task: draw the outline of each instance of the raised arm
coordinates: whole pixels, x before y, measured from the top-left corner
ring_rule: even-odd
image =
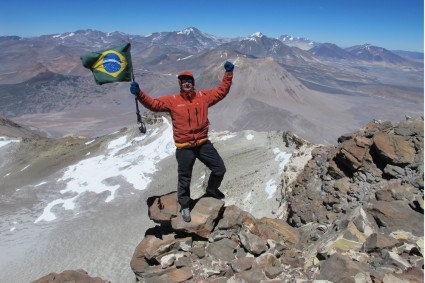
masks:
[[[218,87],[210,90],[204,91],[208,96],[209,98],[209,106],[211,106],[215,104],[221,100],[227,95],[230,90],[231,85],[232,83],[234,66],[231,62],[227,61],[224,65],[224,67],[226,71],[223,77],[222,81]]]
[[[159,98],[155,99],[151,97],[146,93],[140,90],[140,88],[137,82],[132,82],[130,89],[130,92],[137,97],[138,101],[145,107],[150,110],[156,112],[164,112],[169,111],[169,108],[166,103]]]

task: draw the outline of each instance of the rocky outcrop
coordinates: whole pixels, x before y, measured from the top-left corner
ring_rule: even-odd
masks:
[[[177,202],[176,192],[166,195],[153,197],[148,200],[150,218],[159,225],[147,231],[145,237],[135,250],[131,263],[131,267],[139,281],[148,282],[201,282],[207,280],[218,280],[216,282],[224,282],[230,278],[241,281],[256,282],[263,280],[278,278],[284,278],[288,279],[296,275],[287,272],[286,265],[291,264],[302,270],[303,263],[301,256],[299,232],[284,221],[279,219],[263,218],[259,219],[233,205],[225,207],[223,201],[208,197],[195,199],[191,209],[192,222],[187,223],[182,220]],[[297,272],[293,268],[292,273]]]
[[[268,282],[273,279],[279,282],[303,282],[314,279],[323,280],[330,282],[393,282],[397,280],[409,282],[419,282],[423,276],[423,237],[417,237],[410,233],[400,231],[389,234],[380,233],[377,225],[362,208],[358,208],[340,223],[326,232],[326,226],[306,225],[300,228],[291,227],[285,220],[266,218],[256,219],[251,215],[235,206],[223,207],[223,201],[210,198],[197,199],[192,209],[192,223],[182,222],[175,192],[167,195],[155,197],[150,201],[150,218],[159,225],[150,229],[135,250],[131,263],[137,281],[148,282]],[[313,230],[322,231],[321,239],[313,239],[318,235],[305,235]]]
[[[307,282],[311,280],[326,280],[330,282],[423,282],[423,118],[419,119],[403,121],[396,125],[386,122],[372,122],[359,132],[340,136],[338,147],[316,146],[303,171],[295,178],[287,179],[283,173],[284,200],[279,218],[263,218],[259,219],[233,205],[225,206],[223,201],[210,198],[200,198],[194,201],[191,210],[192,222],[186,224],[181,218],[175,192],[148,200],[150,219],[159,225],[148,230],[145,237],[135,250],[130,266],[139,282]],[[286,139],[286,143],[302,148],[301,140]],[[286,169],[291,168],[290,162]]]
[[[423,182],[424,178],[423,157],[424,122],[422,117],[417,119],[408,119],[395,125],[388,122],[374,121],[358,132],[340,136],[338,147],[320,146],[313,150],[313,156],[297,179],[284,188],[286,210],[279,216],[298,229],[302,237],[303,253],[306,263],[305,268],[311,268],[311,278],[327,280],[334,282],[386,282],[405,282],[423,282],[423,233],[424,229],[423,204]]]
[[[294,226],[298,227],[310,222],[330,224],[336,219],[359,205],[369,204],[368,210],[375,211],[374,216],[379,217],[375,207],[380,207],[380,201],[398,201],[411,208],[411,213],[423,214],[423,122],[423,118],[403,121],[394,126],[388,122],[370,122],[365,129],[358,132],[341,136],[337,147],[318,147],[313,152],[313,158],[308,162],[303,171],[291,185],[285,187],[288,205],[287,214],[283,216]],[[411,214],[414,220],[416,214]],[[376,200],[376,202],[369,203],[372,200]],[[314,210],[308,209],[314,206]],[[386,226],[382,222],[380,226]]]

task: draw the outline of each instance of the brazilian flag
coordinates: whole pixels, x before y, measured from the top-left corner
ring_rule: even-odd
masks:
[[[131,46],[129,42],[118,46],[103,50],[88,53],[80,57],[82,61],[83,66],[91,70],[97,84],[101,85],[107,83],[125,81],[131,81],[132,75],[132,66],[130,48]]]

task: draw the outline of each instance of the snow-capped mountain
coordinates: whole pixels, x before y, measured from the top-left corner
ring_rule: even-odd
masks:
[[[317,43],[311,40],[301,37],[296,37],[292,35],[288,35],[286,34],[278,37],[278,39],[284,43],[285,44],[292,47],[297,47],[303,50],[308,50],[314,47]]]
[[[314,60],[310,54],[302,50],[292,48],[285,44],[281,41],[275,38],[269,37],[265,35],[260,32],[256,32],[250,36],[241,39],[237,41],[232,41],[228,43],[222,44],[219,48],[231,49],[243,54],[260,58],[269,57],[275,58],[281,62],[289,63],[294,64],[303,64],[307,61]]]
[[[198,52],[205,49],[216,47],[226,42],[230,41],[230,39],[223,38],[208,34],[202,32],[196,28],[190,27],[181,31],[167,32],[158,32],[151,34],[145,37],[152,43],[166,45],[171,46],[190,52]]]
[[[341,56],[344,52],[334,45],[325,52],[312,53],[298,48],[289,46],[278,39],[269,37],[259,31],[244,38],[224,39],[203,33],[193,27],[180,31],[155,33],[147,36],[129,35],[118,32],[105,33],[93,30],[82,30],[60,34],[46,35],[32,38],[4,37],[0,39],[0,93],[0,114],[16,119],[27,126],[43,128],[56,137],[71,132],[92,136],[105,133],[113,127],[133,119],[134,104],[128,90],[128,83],[118,83],[99,86],[94,83],[91,72],[82,66],[80,56],[84,53],[106,48],[130,40],[132,44],[132,59],[135,77],[145,91],[154,97],[179,92],[175,76],[183,70],[192,70],[196,77],[197,89],[207,89],[215,87],[220,83],[224,63],[227,59],[236,63],[234,87],[236,94],[246,94],[238,100],[231,99],[226,103],[216,105],[211,115],[220,122],[214,123],[219,130],[257,129],[278,130],[284,125],[303,137],[317,142],[324,137],[339,135],[343,129],[348,130],[343,125],[353,125],[353,120],[373,119],[376,112],[373,108],[361,107],[363,114],[356,110],[354,115],[347,115],[346,109],[357,109],[358,100],[348,101],[349,107],[343,108],[347,102],[342,94],[353,96],[368,97],[373,100],[378,96],[395,98],[403,97],[402,103],[416,103],[412,106],[396,107],[391,100],[368,101],[365,105],[379,104],[378,109],[391,109],[381,114],[387,119],[396,114],[398,119],[410,110],[414,116],[419,111],[416,106],[423,102],[423,66],[416,61],[390,61],[399,63],[372,62],[356,57]],[[229,112],[233,119],[220,119],[220,111],[225,108],[238,110]],[[373,70],[377,65],[392,69],[382,73],[379,69]],[[332,118],[344,113],[341,119],[331,119],[323,113],[332,113]],[[311,102],[311,98],[321,97],[325,97],[316,103]],[[325,134],[324,126],[333,132]],[[326,62],[328,57],[334,58],[332,63]],[[324,103],[330,96],[333,103]],[[313,95],[312,91],[318,91],[321,95]],[[382,103],[387,104],[386,108],[381,107]],[[267,109],[267,115],[260,109]],[[85,121],[82,125],[78,119]]]
[[[129,37],[127,34],[120,32],[116,31],[112,32],[103,32],[96,30],[89,29],[85,30],[78,30],[74,32],[69,32],[58,34],[47,35],[39,38],[42,39],[51,40],[57,43],[68,46],[80,47],[93,48],[93,47],[101,49],[112,44],[128,41]]]

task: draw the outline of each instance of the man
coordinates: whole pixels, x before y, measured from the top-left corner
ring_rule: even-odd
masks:
[[[161,97],[154,99],[145,92],[141,91],[137,82],[132,82],[130,90],[147,109],[156,112],[168,112],[171,114],[173,129],[173,136],[176,147],[176,157],[178,165],[178,184],[177,189],[178,201],[181,207],[181,212],[183,220],[187,222],[191,222],[190,209],[190,186],[192,174],[192,170],[196,159],[198,159],[206,165],[211,171],[206,192],[207,195],[218,199],[224,198],[224,194],[218,189],[223,179],[226,169],[222,159],[208,138],[209,121],[208,120],[208,108],[223,99],[229,91],[232,83],[234,65],[228,61],[224,63],[225,73],[222,81],[218,87],[210,90],[195,91],[195,82],[193,74],[189,71],[185,71],[179,74],[178,79],[180,87],[180,93]]]

